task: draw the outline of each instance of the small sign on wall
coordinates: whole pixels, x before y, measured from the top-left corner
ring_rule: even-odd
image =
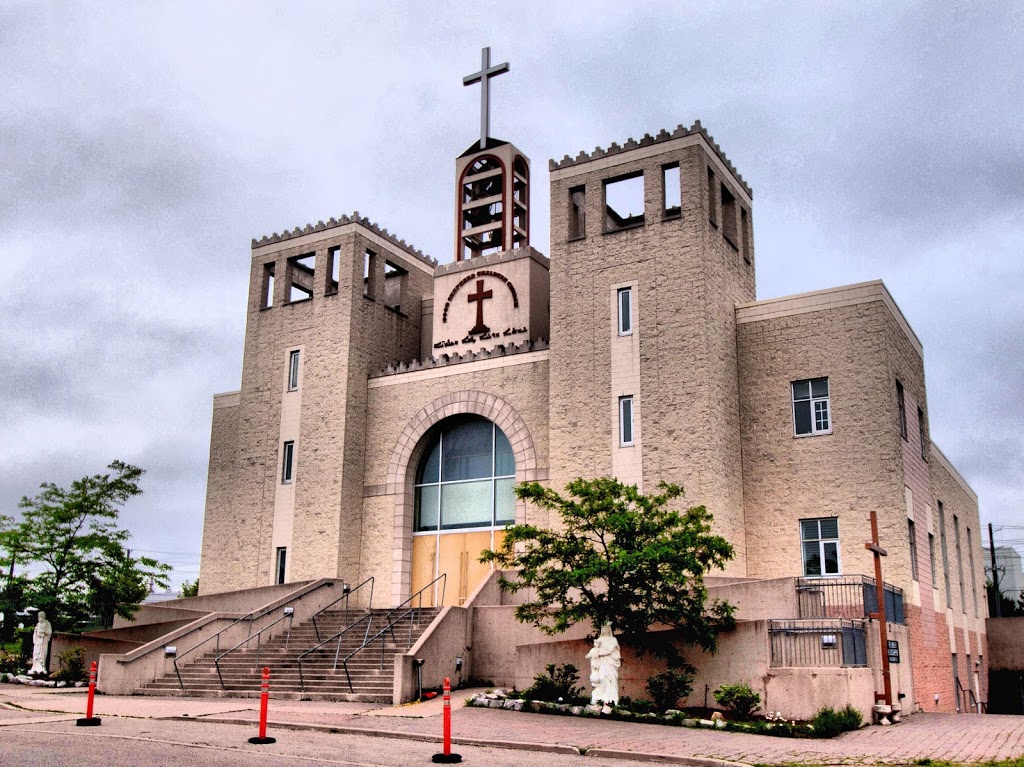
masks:
[[[900,663],[900,657],[899,644],[897,640],[887,640],[887,649],[888,659],[890,663]]]

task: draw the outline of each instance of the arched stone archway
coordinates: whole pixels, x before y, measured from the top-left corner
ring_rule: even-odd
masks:
[[[395,497],[392,584],[392,598],[395,605],[409,597],[412,571],[412,535],[414,500],[414,475],[429,429],[451,416],[467,414],[480,416],[496,424],[509,440],[516,462],[516,482],[529,481],[537,477],[537,457],[533,438],[523,418],[509,403],[495,395],[475,390],[465,390],[444,395],[425,406],[412,418],[403,430],[389,460],[386,490]],[[524,507],[517,503],[516,522],[524,522]]]

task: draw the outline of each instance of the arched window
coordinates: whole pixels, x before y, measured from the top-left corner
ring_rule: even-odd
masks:
[[[414,531],[419,532],[473,528],[503,527],[515,521],[515,499],[513,491],[515,480],[515,459],[508,440],[500,428],[488,420],[474,416],[457,416],[445,420],[429,434],[416,474]]]

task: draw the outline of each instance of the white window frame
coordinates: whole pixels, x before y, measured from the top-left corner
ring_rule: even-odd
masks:
[[[294,441],[290,440],[283,443],[282,452],[282,457],[281,484],[289,484],[293,481],[294,473]]]
[[[820,517],[818,518],[807,518],[798,520],[798,533],[802,564],[803,578],[830,578],[842,576],[841,546],[840,541],[839,521],[837,517]],[[807,559],[804,543],[816,540],[818,544],[818,554],[822,572],[818,574],[807,574]],[[833,573],[825,572],[825,547],[826,543],[835,543],[836,551],[837,571]],[[823,538],[821,532],[821,520],[836,520],[836,538]],[[803,535],[803,526],[805,522],[817,522],[818,534],[817,539],[805,539]]]
[[[286,583],[287,563],[287,547],[277,547],[275,557],[275,584],[278,585]]]
[[[633,311],[632,286],[617,289],[617,318],[618,336],[624,336],[633,335]],[[625,298],[625,308],[622,306]]]
[[[793,420],[793,432],[795,437],[807,437],[830,434],[832,433],[832,420],[830,398],[829,376],[820,376],[812,379],[800,379],[791,382],[791,408]],[[797,403],[810,401],[811,415],[811,432],[797,433]],[[813,396],[813,381],[825,380],[827,392],[824,396]],[[797,399],[796,388],[798,384],[808,384],[808,397]],[[819,405],[823,405],[827,426],[821,429],[818,424]]]
[[[299,386],[299,376],[300,354],[300,350],[292,350],[289,354],[288,383],[288,391],[296,391]]]
[[[635,417],[633,395],[619,396],[619,445],[625,447],[635,445]],[[625,439],[626,429],[628,424],[629,439]]]

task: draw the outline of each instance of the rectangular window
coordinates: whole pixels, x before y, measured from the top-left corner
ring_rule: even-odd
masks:
[[[925,424],[924,414],[922,409],[919,407],[917,408],[921,458],[927,462],[928,458],[927,442]]]
[[[807,519],[800,520],[800,525],[804,576],[828,576],[840,574],[838,518]]]
[[[938,584],[936,566],[936,561],[935,538],[933,534],[929,533],[928,535],[930,563],[931,577],[933,589],[938,589]]]
[[[298,389],[299,379],[299,370],[300,350],[292,350],[289,355],[288,391],[294,391]]]
[[[620,446],[630,446],[634,444],[633,396],[624,396],[619,398],[619,424]]]
[[[274,296],[275,263],[271,262],[264,265],[263,274],[263,279],[261,289],[261,308],[268,308],[273,306]]]
[[[278,547],[276,550],[275,577],[275,584],[285,584],[286,560],[287,551],[286,547]]]
[[[752,262],[751,242],[750,233],[749,215],[746,208],[741,208],[741,247],[744,259],[747,264]]]
[[[937,504],[939,523],[940,546],[942,558],[943,573],[947,607],[951,609],[952,605],[949,570],[948,551],[943,501],[939,500]]]
[[[966,530],[967,536],[967,544],[969,559],[970,575],[970,579],[972,590],[973,604],[975,617],[979,617],[978,598],[975,569],[973,554],[973,550],[972,532],[969,526]]]
[[[919,580],[918,569],[918,565],[915,524],[912,519],[908,519],[908,536],[910,551],[910,562],[912,579],[916,581]]]
[[[964,577],[959,522],[958,515],[953,515],[955,546],[958,566],[959,586],[961,598],[962,613],[967,614],[966,603],[966,593],[964,587]]]
[[[289,258],[287,264],[287,285],[288,301],[292,303],[304,301],[312,299],[315,279],[315,254],[307,254]]]
[[[294,441],[287,441],[283,443],[282,460],[282,469],[281,480],[283,484],[291,483],[293,476],[294,450]]]
[[[368,249],[364,254],[363,275],[363,279],[364,295],[373,299],[377,298],[377,255]]]
[[[707,167],[707,190],[709,211],[709,221],[711,225],[717,227],[717,194],[715,174],[711,167]]]
[[[605,213],[605,232],[611,232],[644,224],[644,179],[642,171],[625,176],[604,181]]]
[[[572,240],[577,239],[585,238],[585,186],[578,186],[569,190],[569,206],[568,239]]]
[[[633,331],[632,312],[631,288],[622,288],[617,290],[618,303],[618,333],[620,336],[631,335]]]
[[[678,162],[662,167],[663,175],[663,215],[665,219],[681,217],[681,197],[680,168]]]
[[[793,413],[794,419],[794,431],[797,436],[803,435],[824,434],[831,433],[830,403],[828,377],[809,379],[792,382]]]
[[[899,424],[901,437],[906,441],[908,438],[905,404],[905,398],[903,385],[897,379],[896,384]]]
[[[327,250],[328,268],[327,270],[328,278],[325,294],[333,294],[338,292],[340,269],[340,261],[341,251],[340,247],[334,247]]]
[[[721,184],[720,187],[722,230],[724,237],[738,251],[737,223],[736,201],[734,196],[725,184]]]

